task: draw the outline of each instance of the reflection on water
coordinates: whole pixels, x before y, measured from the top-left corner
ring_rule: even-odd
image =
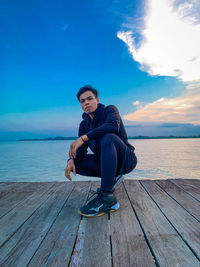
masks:
[[[68,157],[67,154],[71,141],[30,141],[26,142],[0,142],[0,181],[65,181],[64,171]],[[132,179],[160,179],[175,178],[200,179],[200,174],[199,170],[200,162],[200,139],[144,139],[142,140],[130,140],[130,143],[135,146],[138,160],[138,164],[135,170],[124,177]],[[99,180],[99,178],[95,178],[85,177],[78,175],[75,178],[72,174],[74,180]]]

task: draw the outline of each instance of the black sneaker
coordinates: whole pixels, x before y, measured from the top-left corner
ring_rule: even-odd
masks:
[[[115,182],[113,186],[113,189],[118,185],[124,180],[124,176],[122,175],[118,175],[115,180]]]
[[[115,193],[109,193],[101,192],[103,191],[99,188],[98,187],[97,192],[94,193],[98,195],[97,196],[86,204],[86,205],[80,208],[78,212],[82,215],[86,217],[95,217],[104,215],[106,213],[110,212],[114,212],[119,209],[119,204],[114,194]],[[89,199],[94,196],[94,194],[89,198]]]

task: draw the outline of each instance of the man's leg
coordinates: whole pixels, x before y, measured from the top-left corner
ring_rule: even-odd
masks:
[[[86,217],[93,217],[100,216],[108,212],[113,212],[119,209],[119,204],[114,194],[115,193],[102,192],[102,188],[98,188],[96,193],[91,196],[90,198],[88,203],[80,208],[79,211],[80,214]],[[101,177],[100,158],[96,155],[92,154],[88,154],[84,159],[80,161],[75,163],[77,173],[82,175],[89,176]],[[91,197],[95,196],[96,194],[96,198],[91,199]]]
[[[81,175],[86,176],[101,177],[100,160],[96,155],[92,154],[87,154],[85,158],[82,160],[78,162],[75,161],[76,173]]]
[[[113,192],[113,186],[115,181],[116,173],[120,170],[122,162],[123,162],[124,154],[126,150],[126,146],[123,142],[117,135],[113,134],[105,134],[101,139],[101,156],[100,160],[95,159],[95,155],[90,155],[90,159],[88,158],[83,161],[76,166],[78,170],[77,173],[84,175],[95,176],[101,176],[101,188],[97,190],[96,194],[97,194],[96,198],[91,200],[85,205],[78,210],[80,214],[87,217],[91,217],[100,216],[108,212],[113,212],[119,209],[119,204]]]
[[[111,192],[113,191],[113,187],[117,173],[118,173],[121,167],[123,162],[126,149],[126,146],[122,140],[115,134],[105,134],[101,139],[101,175],[102,179],[101,182],[101,187],[104,192]]]

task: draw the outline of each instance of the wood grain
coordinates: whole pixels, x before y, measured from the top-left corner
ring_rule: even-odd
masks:
[[[121,208],[117,212],[94,218],[87,218],[80,216],[77,212],[80,206],[84,205],[89,194],[90,189],[95,190],[100,186],[100,182],[82,182],[6,183],[0,183],[0,210],[5,212],[0,218],[0,266],[10,266],[15,267],[34,266],[88,266],[102,267],[131,266],[155,266],[155,264],[162,266],[199,266],[200,236],[199,210],[200,182],[195,180],[185,180],[153,181],[145,181],[127,180],[116,188],[116,195]]]
[[[85,202],[90,186],[90,182],[76,182],[73,190],[69,196],[66,202],[56,220],[48,233],[33,257],[30,262],[28,266],[67,266],[69,262],[73,248],[80,223],[81,217],[78,213],[78,208]]]
[[[122,183],[117,187],[116,196],[120,204],[120,208],[119,211],[110,214],[111,234],[112,245],[113,261],[114,266],[155,266],[155,262],[148,246],[146,242],[141,228],[139,224],[132,208],[124,187]]]
[[[183,189],[177,186],[169,181],[165,180],[162,180],[155,182],[172,197],[181,205],[200,222],[200,202],[195,199],[190,195],[186,193]]]
[[[26,201],[29,197],[35,194],[43,193],[50,188],[54,183],[52,182],[46,183],[23,183],[19,182],[21,183],[12,183],[12,185],[11,186],[7,185],[5,186],[3,191],[0,192],[0,218],[1,218],[6,214],[16,207],[19,203],[22,203],[22,201]]]
[[[84,217],[81,222],[76,243],[71,262],[70,266],[77,266],[86,267],[91,266],[104,267],[111,266],[111,252],[109,234],[108,215],[106,214],[100,217],[88,218]],[[99,186],[99,182],[93,182],[91,189],[96,191],[96,188]]]
[[[27,198],[20,202],[16,201],[17,203],[6,215],[1,218],[0,223],[0,248],[3,244],[3,243],[7,241],[17,230],[35,211],[46,199],[47,197],[51,195],[51,190],[49,190],[52,186],[52,184],[47,184],[45,190],[44,186],[37,190],[32,194],[31,195],[27,195]],[[9,205],[9,201],[7,199],[6,205]]]
[[[200,223],[194,218],[183,208],[177,203],[169,196],[153,181],[143,181],[141,182],[145,187],[149,193],[160,208],[166,217],[177,231],[179,235],[183,238],[196,254],[200,259]]]
[[[162,266],[191,266],[191,264],[197,264],[198,261],[191,251],[178,234],[153,201],[141,185],[139,181],[126,181],[125,183],[130,199],[140,221],[148,240],[158,262]],[[156,186],[154,181],[151,181],[151,187]],[[146,181],[143,182],[146,186]],[[162,194],[161,199],[164,194]]]
[[[179,186],[191,195],[200,201],[200,180],[188,179],[176,179],[174,180],[169,180],[173,183],[174,183]]]
[[[31,216],[6,243],[1,249],[0,254],[0,263],[4,266],[26,266],[37,249],[52,225],[57,216],[66,200],[68,196],[71,192],[75,184],[69,183],[57,183],[54,188],[49,190],[49,194],[47,198],[41,204],[37,210]]]

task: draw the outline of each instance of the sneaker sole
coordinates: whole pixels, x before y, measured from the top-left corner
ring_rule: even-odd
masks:
[[[92,217],[98,217],[103,215],[107,213],[112,213],[118,210],[119,208],[119,203],[117,203],[113,206],[112,206],[110,210],[104,212],[91,214],[86,214],[82,213],[80,210],[78,212],[79,214],[84,216],[85,217],[89,217],[87,218]]]

